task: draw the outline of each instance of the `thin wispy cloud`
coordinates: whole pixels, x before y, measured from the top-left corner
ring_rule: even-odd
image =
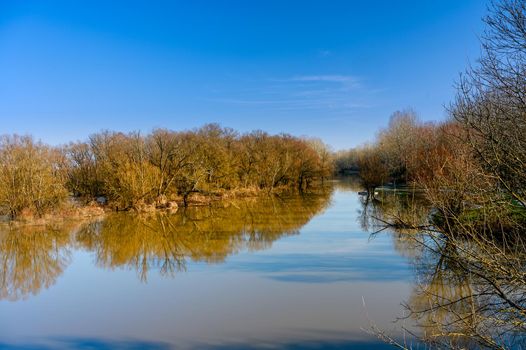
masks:
[[[302,83],[314,85],[331,85],[340,86],[347,89],[356,88],[362,87],[360,79],[358,77],[350,75],[330,74],[324,74],[320,75],[305,75],[293,76],[288,78],[274,79],[270,79],[269,81],[277,82],[282,83]]]
[[[270,111],[293,112],[309,111],[313,113],[318,113],[326,117],[330,114],[349,114],[359,109],[371,108],[372,100],[369,91],[356,76],[340,74],[314,74],[310,75],[298,75],[290,77],[262,80],[241,91],[233,91],[208,99],[216,102],[241,106],[253,106]]]
[[[304,76],[296,76],[290,79],[292,81],[318,82],[323,82],[344,83],[358,83],[358,79],[352,76],[346,75],[306,75]]]

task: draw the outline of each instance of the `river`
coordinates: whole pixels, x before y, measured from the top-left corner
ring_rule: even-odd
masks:
[[[372,236],[363,202],[352,183],[336,181],[326,193],[301,197],[240,200],[210,207],[190,208],[170,215],[157,213],[152,215],[112,214],[99,221],[67,224],[52,228],[0,228],[0,349],[56,348],[63,349],[154,349],[177,348],[221,349],[284,348],[288,349],[391,348],[369,331],[373,326],[397,339],[404,339],[403,327],[413,328],[411,319],[392,322],[406,313],[402,303],[410,301],[414,288],[413,247],[399,236],[386,230]]]

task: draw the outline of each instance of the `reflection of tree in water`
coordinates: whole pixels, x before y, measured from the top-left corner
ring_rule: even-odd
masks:
[[[460,335],[469,333],[468,326],[471,322],[473,327],[476,319],[472,313],[475,304],[472,276],[463,272],[454,256],[458,253],[455,246],[445,241],[440,249],[442,252],[431,249],[424,249],[423,254],[415,264],[419,279],[407,304],[407,309],[411,311],[411,317],[416,320],[423,332],[422,337],[428,341],[450,343],[452,347],[469,347],[474,345],[469,342],[467,337],[461,337]],[[432,245],[434,240],[427,239],[426,245]]]
[[[427,224],[428,214],[429,207],[417,192],[397,191],[379,189],[379,194],[373,198],[366,196],[359,196],[361,206],[357,213],[357,220],[364,231],[370,232],[374,235],[385,230],[393,235],[394,247],[402,256],[413,257],[420,255],[421,249],[412,236],[420,234],[420,230],[410,229],[401,225],[397,226],[391,225],[387,227],[386,223],[388,223],[412,220],[422,226]],[[358,192],[364,190],[358,177],[350,176],[339,180],[334,187],[342,191],[347,191]]]
[[[501,349],[526,347],[526,268],[526,245],[521,234],[507,235],[502,240],[490,234],[484,235],[477,226],[462,225],[460,233],[440,231],[431,225],[428,214],[431,210],[427,205],[402,196],[384,194],[376,201],[364,201],[359,220],[364,228],[374,232],[384,229],[392,235],[395,249],[403,255],[409,258],[417,273],[415,286],[406,306],[421,331],[421,339],[438,348],[478,348],[483,347]]]
[[[421,253],[421,245],[414,239],[421,236],[422,232],[421,228],[428,226],[428,219],[429,207],[417,193],[409,192],[382,191],[373,199],[362,196],[360,199],[362,205],[358,213],[358,219],[362,228],[366,231],[371,232],[373,236],[378,233],[386,231],[393,236],[393,241],[395,250],[402,255],[408,257],[418,257]],[[414,223],[413,227],[409,227],[403,223],[408,222]]]
[[[105,267],[127,266],[137,270],[142,280],[146,280],[148,272],[151,268],[159,269],[161,274],[173,276],[177,272],[185,268],[186,259],[211,263],[223,262],[226,257],[244,249],[256,250],[268,248],[276,240],[284,236],[293,235],[313,217],[328,205],[330,192],[320,195],[280,199],[271,197],[232,201],[225,207],[206,207],[188,208],[173,214],[158,213],[148,216],[140,216],[128,214],[111,215],[103,220],[86,225],[77,235],[77,240],[83,247],[96,252],[98,264]]]
[[[338,190],[341,191],[347,191],[358,192],[363,190],[363,187],[360,178],[357,176],[343,176],[345,177],[336,178],[332,183],[333,187]]]
[[[41,290],[53,285],[58,277],[69,263],[70,259],[70,253],[68,249],[72,227],[67,225],[60,228],[40,227],[36,226],[12,228],[5,226],[0,228],[0,299],[15,300],[26,297],[30,294],[36,294]]]
[[[96,253],[98,265],[105,267],[127,266],[137,270],[142,280],[146,280],[148,271],[153,268],[160,270],[161,274],[171,276],[185,268],[186,259],[211,263],[224,261],[226,257],[243,249],[257,250],[267,248],[276,240],[284,236],[294,234],[314,216],[328,205],[330,195],[330,191],[322,194],[282,199],[271,197],[232,201],[226,207],[208,207],[188,208],[175,214],[156,213],[149,216],[118,213],[110,215],[104,219],[87,223],[80,226],[67,223],[54,228],[34,226],[11,227],[7,226],[0,227],[0,299],[16,300],[38,292],[54,284],[71,260],[70,248],[72,243]]]
[[[417,269],[419,282],[415,287],[407,306],[412,316],[423,329],[423,338],[438,345],[448,344],[453,348],[477,348],[481,346],[498,349],[515,348],[524,348],[526,344],[524,336],[526,332],[526,292],[524,263],[526,259],[524,251],[510,251],[499,243],[482,238],[446,236],[436,234],[427,236],[424,241],[420,242],[424,253],[415,263]],[[506,256],[501,253],[508,250]]]

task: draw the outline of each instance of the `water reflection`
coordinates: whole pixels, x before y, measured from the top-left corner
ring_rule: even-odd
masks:
[[[392,235],[394,248],[400,255],[408,258],[414,261],[422,255],[423,251],[422,238],[424,234],[421,228],[429,226],[429,218],[430,206],[418,192],[410,191],[397,191],[387,190],[381,192],[375,199],[361,198],[361,202],[362,206],[358,214],[358,219],[363,230],[371,233],[371,238],[377,234],[382,233]],[[414,227],[408,227],[406,223],[412,223]]]
[[[20,227],[16,228],[8,226],[0,226],[0,299],[16,300],[38,292],[54,284],[58,276],[60,276],[70,261],[70,252],[68,248],[70,241],[71,224],[61,227]]]
[[[419,282],[415,285],[407,304],[407,308],[411,311],[411,317],[416,320],[422,331],[422,338],[432,342],[443,342],[450,343],[456,348],[476,348],[476,343],[469,340],[468,335],[472,334],[471,329],[476,326],[477,318],[475,310],[484,305],[478,304],[472,275],[468,274],[459,266],[456,257],[459,253],[456,246],[445,240],[443,245],[437,246],[438,241],[434,241],[428,238],[426,242],[426,248],[418,261],[415,265]]]
[[[424,246],[422,256],[414,262],[418,280],[410,297],[407,306],[411,317],[416,320],[422,331],[422,337],[432,344],[449,344],[455,348],[498,348],[521,349],[526,346],[526,326],[524,308],[526,288],[521,279],[524,273],[524,263],[526,256],[523,251],[510,251],[505,255],[498,251],[494,242],[483,240],[479,241],[470,237],[452,237],[431,234],[424,237],[420,244]],[[509,266],[519,267],[513,272],[517,275],[509,275]]]
[[[244,249],[257,250],[269,248],[274,241],[285,236],[297,234],[300,228],[328,205],[331,191],[326,191],[315,195],[285,198],[272,197],[256,198],[233,201],[224,206],[189,208],[173,214],[157,213],[145,216],[128,213],[112,214],[101,220],[86,223],[74,229],[69,224],[58,227],[33,227],[5,228],[0,231],[1,292],[0,298],[13,300],[35,294],[53,284],[70,262],[70,249],[79,247],[95,253],[97,265],[104,268],[126,267],[136,270],[141,281],[147,281],[149,270],[158,270],[162,276],[172,276],[185,269],[187,260],[210,263],[223,262],[227,257]]]
[[[64,276],[50,291],[22,303],[0,303],[0,348],[17,348],[15,343],[39,336],[36,342],[50,343],[50,347],[96,348],[131,347],[169,348],[184,341],[187,348],[302,348],[381,347],[364,333],[368,320],[363,309],[363,296],[372,320],[384,331],[401,312],[400,303],[405,301],[410,314],[405,325],[414,332],[413,322],[417,323],[423,337],[438,340],[442,335],[478,333],[494,337],[503,332],[523,331],[525,322],[513,324],[514,329],[493,326],[504,313],[522,320],[525,315],[514,313],[491,294],[487,282],[466,270],[485,263],[474,258],[484,246],[462,238],[454,241],[424,233],[417,227],[428,225],[429,207],[414,193],[382,191],[373,202],[355,194],[360,188],[351,178],[333,183],[334,193],[328,192],[315,196],[284,198],[270,197],[234,201],[225,206],[190,208],[173,214],[157,213],[147,216],[118,213],[94,222],[51,228],[36,227],[12,228],[0,227],[0,298],[14,300],[38,294]],[[444,341],[460,347],[476,347],[461,336],[449,337]],[[405,221],[418,222],[415,229],[396,224]],[[322,215],[310,220],[328,207],[331,195],[334,204]],[[192,273],[180,273],[176,279],[162,277],[173,277],[187,268]],[[396,223],[382,232],[386,222]],[[517,262],[523,264],[525,256],[519,256]],[[377,232],[370,237],[365,231]]]
[[[148,216],[125,214],[109,215],[103,220],[83,224],[62,234],[51,247],[41,246],[50,257],[57,251],[66,257],[50,279],[61,281],[44,293],[45,285],[33,291],[37,295],[24,302],[11,303],[0,301],[0,348],[45,348],[129,348],[137,347],[166,348],[366,348],[383,346],[374,337],[362,331],[368,324],[362,297],[366,296],[367,312],[379,326],[390,328],[400,309],[400,302],[410,294],[412,275],[406,260],[394,251],[390,237],[380,235],[372,242],[357,222],[357,212],[362,206],[352,181],[332,183],[336,191],[315,196],[287,198],[269,197],[231,202],[226,206],[191,208],[170,215],[158,213]],[[0,252],[5,260],[13,259],[13,255]]]
[[[502,242],[498,237],[484,236],[482,232],[465,230],[462,234],[449,234],[435,230],[430,219],[431,207],[419,197],[418,193],[385,191],[375,200],[362,199],[358,219],[363,229],[370,232],[372,238],[379,234],[391,236],[395,250],[412,264],[415,272],[413,289],[405,305],[411,319],[415,321],[420,332],[419,336],[428,343],[438,347],[472,349],[483,347],[494,348],[522,348],[526,346],[526,330],[525,305],[526,286],[521,283],[526,259],[525,246],[522,236],[512,237]]]

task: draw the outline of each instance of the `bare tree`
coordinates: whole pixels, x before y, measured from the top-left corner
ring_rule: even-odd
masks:
[[[51,148],[35,141],[29,136],[13,136],[3,136],[0,140],[0,211],[15,218],[24,213],[30,216],[34,215],[41,216],[47,212],[57,208],[63,203],[67,196],[65,185],[65,174],[61,165],[60,154]]]
[[[375,189],[380,186],[386,183],[389,177],[389,169],[386,163],[384,155],[378,147],[368,145],[370,146],[365,146],[359,150],[358,160],[359,174],[363,186],[367,191],[369,196],[374,197]]]
[[[494,177],[502,189],[524,208],[526,207],[526,137],[526,65],[526,3],[522,0],[505,0],[491,4],[489,15],[484,20],[487,26],[482,39],[483,54],[475,67],[470,67],[460,79],[457,98],[450,108],[453,118],[466,127],[467,135],[466,139],[490,176]]]

